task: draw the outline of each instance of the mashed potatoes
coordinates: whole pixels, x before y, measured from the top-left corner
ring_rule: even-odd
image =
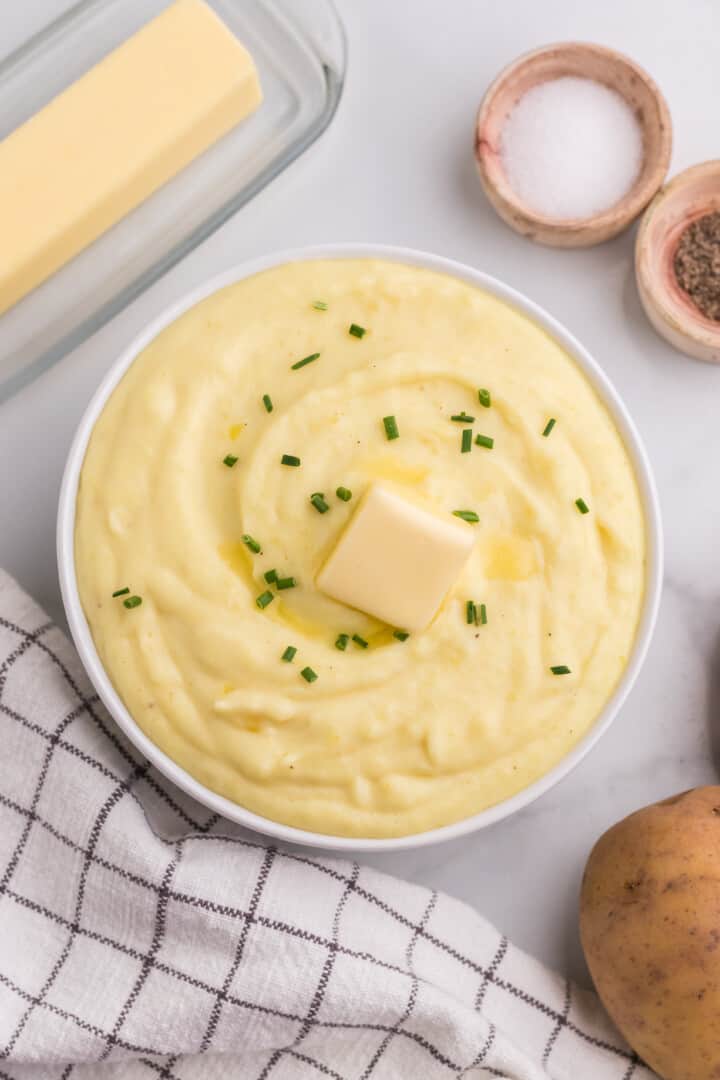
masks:
[[[82,602],[102,662],[129,711],[152,740],[201,783],[261,815],[299,827],[337,835],[391,838],[461,819],[510,796],[549,771],[588,730],[617,684],[634,641],[644,591],[645,525],[633,469],[613,421],[572,358],[528,318],[487,293],[436,272],[373,259],[296,262],[266,271],[211,295],[163,331],[134,361],[95,425],[82,470],[76,521],[76,565]],[[441,513],[467,507],[478,515],[471,557],[429,628],[402,641],[380,623],[321,594],[314,579],[368,485],[375,482]],[[494,441],[461,454],[461,425],[449,418],[463,412],[475,418],[472,431]],[[484,604],[487,622],[467,623],[467,599]],[[298,584],[280,591],[263,574],[272,570]],[[395,416],[401,435],[389,441],[381,420]],[[320,491],[329,509],[321,513],[310,497]],[[299,467],[281,465],[283,454],[301,458]],[[339,485],[354,493],[348,502],[334,495]],[[491,392],[489,408],[477,399],[480,387]],[[350,636],[345,651],[335,647],[339,634]],[[367,330],[363,337],[348,332],[352,323]],[[266,591],[273,597],[265,608],[256,601]]]

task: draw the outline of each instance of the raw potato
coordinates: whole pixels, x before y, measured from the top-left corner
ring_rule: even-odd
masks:
[[[581,893],[580,928],[583,948],[593,978],[604,1005],[632,1047],[665,1080],[720,1080],[720,786],[709,786],[686,792],[634,813],[606,832],[594,847],[586,866]]]

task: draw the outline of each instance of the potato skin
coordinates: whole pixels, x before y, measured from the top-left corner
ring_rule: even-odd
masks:
[[[605,1007],[631,1046],[665,1080],[720,1080],[720,786],[709,786],[689,791],[633,813],[606,832],[592,850],[583,877],[580,906],[580,935],[588,966]]]

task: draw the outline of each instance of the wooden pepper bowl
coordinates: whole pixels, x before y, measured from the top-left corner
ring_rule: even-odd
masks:
[[[674,259],[681,234],[690,223],[708,213],[720,210],[720,161],[709,161],[692,167],[679,174],[656,195],[644,215],[637,236],[635,254],[635,273],[640,298],[647,315],[656,330],[681,352],[703,361],[720,362],[720,323],[704,316],[678,284],[674,272]]]
[[[571,42],[547,46],[524,55],[503,70],[486,92],[478,112],[475,136],[475,157],[481,183],[489,200],[500,217],[519,233],[537,242],[556,247],[576,247],[591,246],[612,238],[628,226],[648,204],[663,182],[669,165],[672,142],[671,118],[663,95],[647,73],[623,54],[595,44]],[[564,76],[586,77],[601,83],[620,93],[637,115],[643,134],[643,162],[633,187],[611,208],[589,217],[561,219],[541,215],[522,202],[511,187],[504,170],[500,152],[501,133],[507,116],[522,96],[535,85]]]

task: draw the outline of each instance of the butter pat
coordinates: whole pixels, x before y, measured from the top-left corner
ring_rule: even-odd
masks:
[[[16,302],[159,188],[260,105],[262,94],[252,57],[203,0],[177,0],[0,143],[0,234],[3,249],[0,264],[0,313]]]
[[[444,518],[417,507],[384,488],[374,485],[368,491],[317,578],[317,588],[334,599],[359,609],[393,626],[416,632],[427,628],[469,557],[474,542],[473,529],[449,517]]]

